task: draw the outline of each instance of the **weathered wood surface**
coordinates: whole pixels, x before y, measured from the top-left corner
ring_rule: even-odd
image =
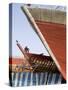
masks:
[[[61,11],[57,10],[48,9],[36,8],[28,8],[30,12],[34,18],[35,20],[39,20],[49,22],[57,23],[62,24],[66,24],[66,12]]]
[[[42,42],[45,48],[47,48],[48,51],[52,58],[56,64],[63,77],[66,79],[66,25],[62,24],[52,23],[53,22],[49,23],[41,22],[42,21],[38,22],[36,20],[32,15],[32,13],[30,13],[28,9],[26,8],[28,7],[22,7],[22,9],[30,23],[34,29],[35,31],[38,35]]]
[[[37,24],[40,29],[40,30],[42,33],[49,46],[52,51],[54,55],[57,60],[60,67],[60,71],[64,77],[65,79],[66,77],[66,26],[61,24],[48,23],[39,21],[36,21]]]

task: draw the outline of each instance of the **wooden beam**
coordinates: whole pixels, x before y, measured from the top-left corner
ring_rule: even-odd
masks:
[[[25,14],[27,18],[31,24],[37,34],[42,42],[44,46],[47,50],[50,56],[51,56],[55,63],[57,67],[61,73],[64,78],[66,79],[66,75],[62,72],[61,68],[56,58],[48,44],[46,40],[43,36],[42,33],[41,33],[39,28],[36,23],[34,19],[29,11],[26,6],[25,6],[21,7],[21,8]]]

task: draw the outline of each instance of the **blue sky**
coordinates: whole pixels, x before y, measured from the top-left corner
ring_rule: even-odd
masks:
[[[21,44],[24,49],[25,46],[29,46],[27,47],[29,48],[31,53],[38,53],[36,54],[44,53],[45,55],[49,55],[48,54],[43,45],[36,33],[34,31],[27,19],[25,15],[21,9],[21,6],[24,4],[13,4],[12,7],[12,56],[16,57],[19,56],[21,57],[22,55],[21,51],[19,49],[16,44],[16,40],[18,40],[20,44]]]
[[[22,54],[21,51],[19,49],[16,44],[16,40],[18,40],[20,44],[21,44],[24,49],[25,46],[29,46],[27,47],[29,48],[31,53],[38,53],[36,54],[44,53],[45,55],[49,55],[45,48],[44,47],[42,43],[37,35],[34,31],[27,19],[25,15],[21,9],[21,6],[23,6],[23,4],[18,4],[16,3],[12,5],[12,56],[17,57],[18,56],[19,57],[20,56],[21,58]]]

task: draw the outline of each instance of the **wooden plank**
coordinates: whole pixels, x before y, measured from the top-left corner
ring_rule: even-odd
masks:
[[[37,24],[40,29],[40,30],[42,33],[47,42],[53,53],[57,60],[59,65],[60,65],[61,71],[61,72],[64,76],[65,78],[66,76],[66,26],[61,24],[59,24],[49,23],[43,22],[39,21],[41,22],[36,21]]]
[[[40,8],[28,8],[29,11],[35,20],[39,20],[49,22],[62,24],[66,24],[66,12],[57,10],[53,9],[55,10],[51,9],[42,8],[44,9]]]
[[[38,35],[44,46],[47,50],[54,61],[62,75],[66,80],[66,29],[64,29],[64,28],[60,26],[61,27],[57,26],[56,27],[54,26],[50,26],[53,28],[50,28],[47,24],[47,26],[49,29],[50,30],[46,29],[48,30],[45,29],[46,27],[44,23],[42,26],[40,22],[40,26],[37,25],[34,19],[29,11],[26,7],[22,7],[22,9],[27,17],[27,18],[31,24],[35,31]],[[60,38],[58,39],[55,39],[57,35],[57,38]],[[47,30],[48,32],[49,33],[46,32]],[[58,33],[55,32],[56,30],[57,32]],[[52,40],[53,39],[55,40]]]

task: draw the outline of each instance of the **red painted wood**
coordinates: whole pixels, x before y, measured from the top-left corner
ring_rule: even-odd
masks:
[[[24,64],[24,59],[23,59],[19,57],[11,57],[13,58],[9,58],[9,64],[14,64],[19,65],[20,64]]]
[[[60,65],[61,69],[60,71],[64,78],[66,79],[66,26],[62,24],[51,23],[40,21],[36,21],[37,24],[41,32],[48,44],[53,53],[57,60],[59,65]]]

